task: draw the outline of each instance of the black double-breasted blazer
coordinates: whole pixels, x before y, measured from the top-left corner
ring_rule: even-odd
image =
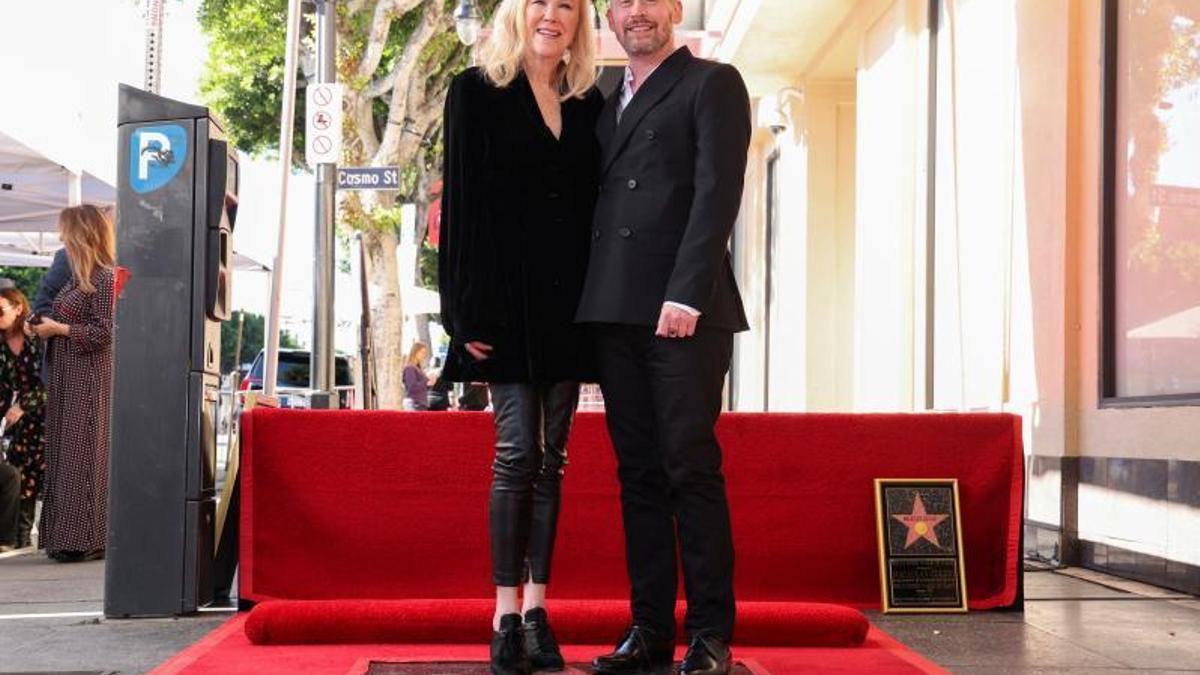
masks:
[[[696,58],[683,46],[664,61],[639,88],[617,122],[619,90],[610,97],[600,114],[596,132],[601,146],[600,185],[591,235],[590,260],[577,317],[580,322],[656,326],[664,300],[680,303],[701,311],[699,326],[735,331],[748,329],[727,246],[740,208],[751,129],[749,97],[741,75],[731,66]]]
[[[595,88],[583,98],[562,102],[562,131],[557,140],[546,126],[527,78],[522,73],[509,86],[501,88],[489,83],[476,67],[457,75],[447,94],[444,122],[444,181],[439,250],[439,285],[442,323],[452,338],[442,376],[454,381],[519,382],[551,382],[587,379],[589,358],[579,326],[574,323],[589,253],[590,227],[597,192],[599,148],[594,129],[604,99]],[[462,346],[474,340],[494,346],[490,358],[476,362]]]

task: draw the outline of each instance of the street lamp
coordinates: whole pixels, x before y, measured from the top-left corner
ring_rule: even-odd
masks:
[[[475,0],[460,0],[454,14],[457,35],[464,45],[471,46],[476,42],[482,29],[483,20],[482,13]]]

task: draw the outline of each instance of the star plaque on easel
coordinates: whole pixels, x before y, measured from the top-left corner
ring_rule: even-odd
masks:
[[[875,491],[883,609],[885,613],[962,612],[968,610],[957,479],[875,479]]]

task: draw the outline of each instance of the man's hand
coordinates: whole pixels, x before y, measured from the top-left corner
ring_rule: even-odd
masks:
[[[684,338],[691,337],[695,333],[698,321],[698,317],[676,306],[664,304],[661,311],[656,331],[657,337],[674,338]]]
[[[9,426],[15,425],[23,416],[24,413],[18,404],[14,404],[8,411],[5,416],[6,421]]]
[[[488,359],[493,348],[492,346],[482,342],[476,341],[464,343],[465,348],[472,357],[477,361],[483,361]]]

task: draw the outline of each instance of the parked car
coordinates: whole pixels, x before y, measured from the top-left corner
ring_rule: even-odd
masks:
[[[294,349],[280,349],[275,393],[281,407],[302,408],[310,407],[310,398],[313,391],[311,379],[311,356],[309,351]],[[353,407],[354,399],[353,371],[348,357],[339,355],[335,359],[335,390],[338,396],[340,409]],[[240,392],[263,389],[263,373],[265,362],[265,351],[260,350],[247,374],[243,379],[239,387]]]

